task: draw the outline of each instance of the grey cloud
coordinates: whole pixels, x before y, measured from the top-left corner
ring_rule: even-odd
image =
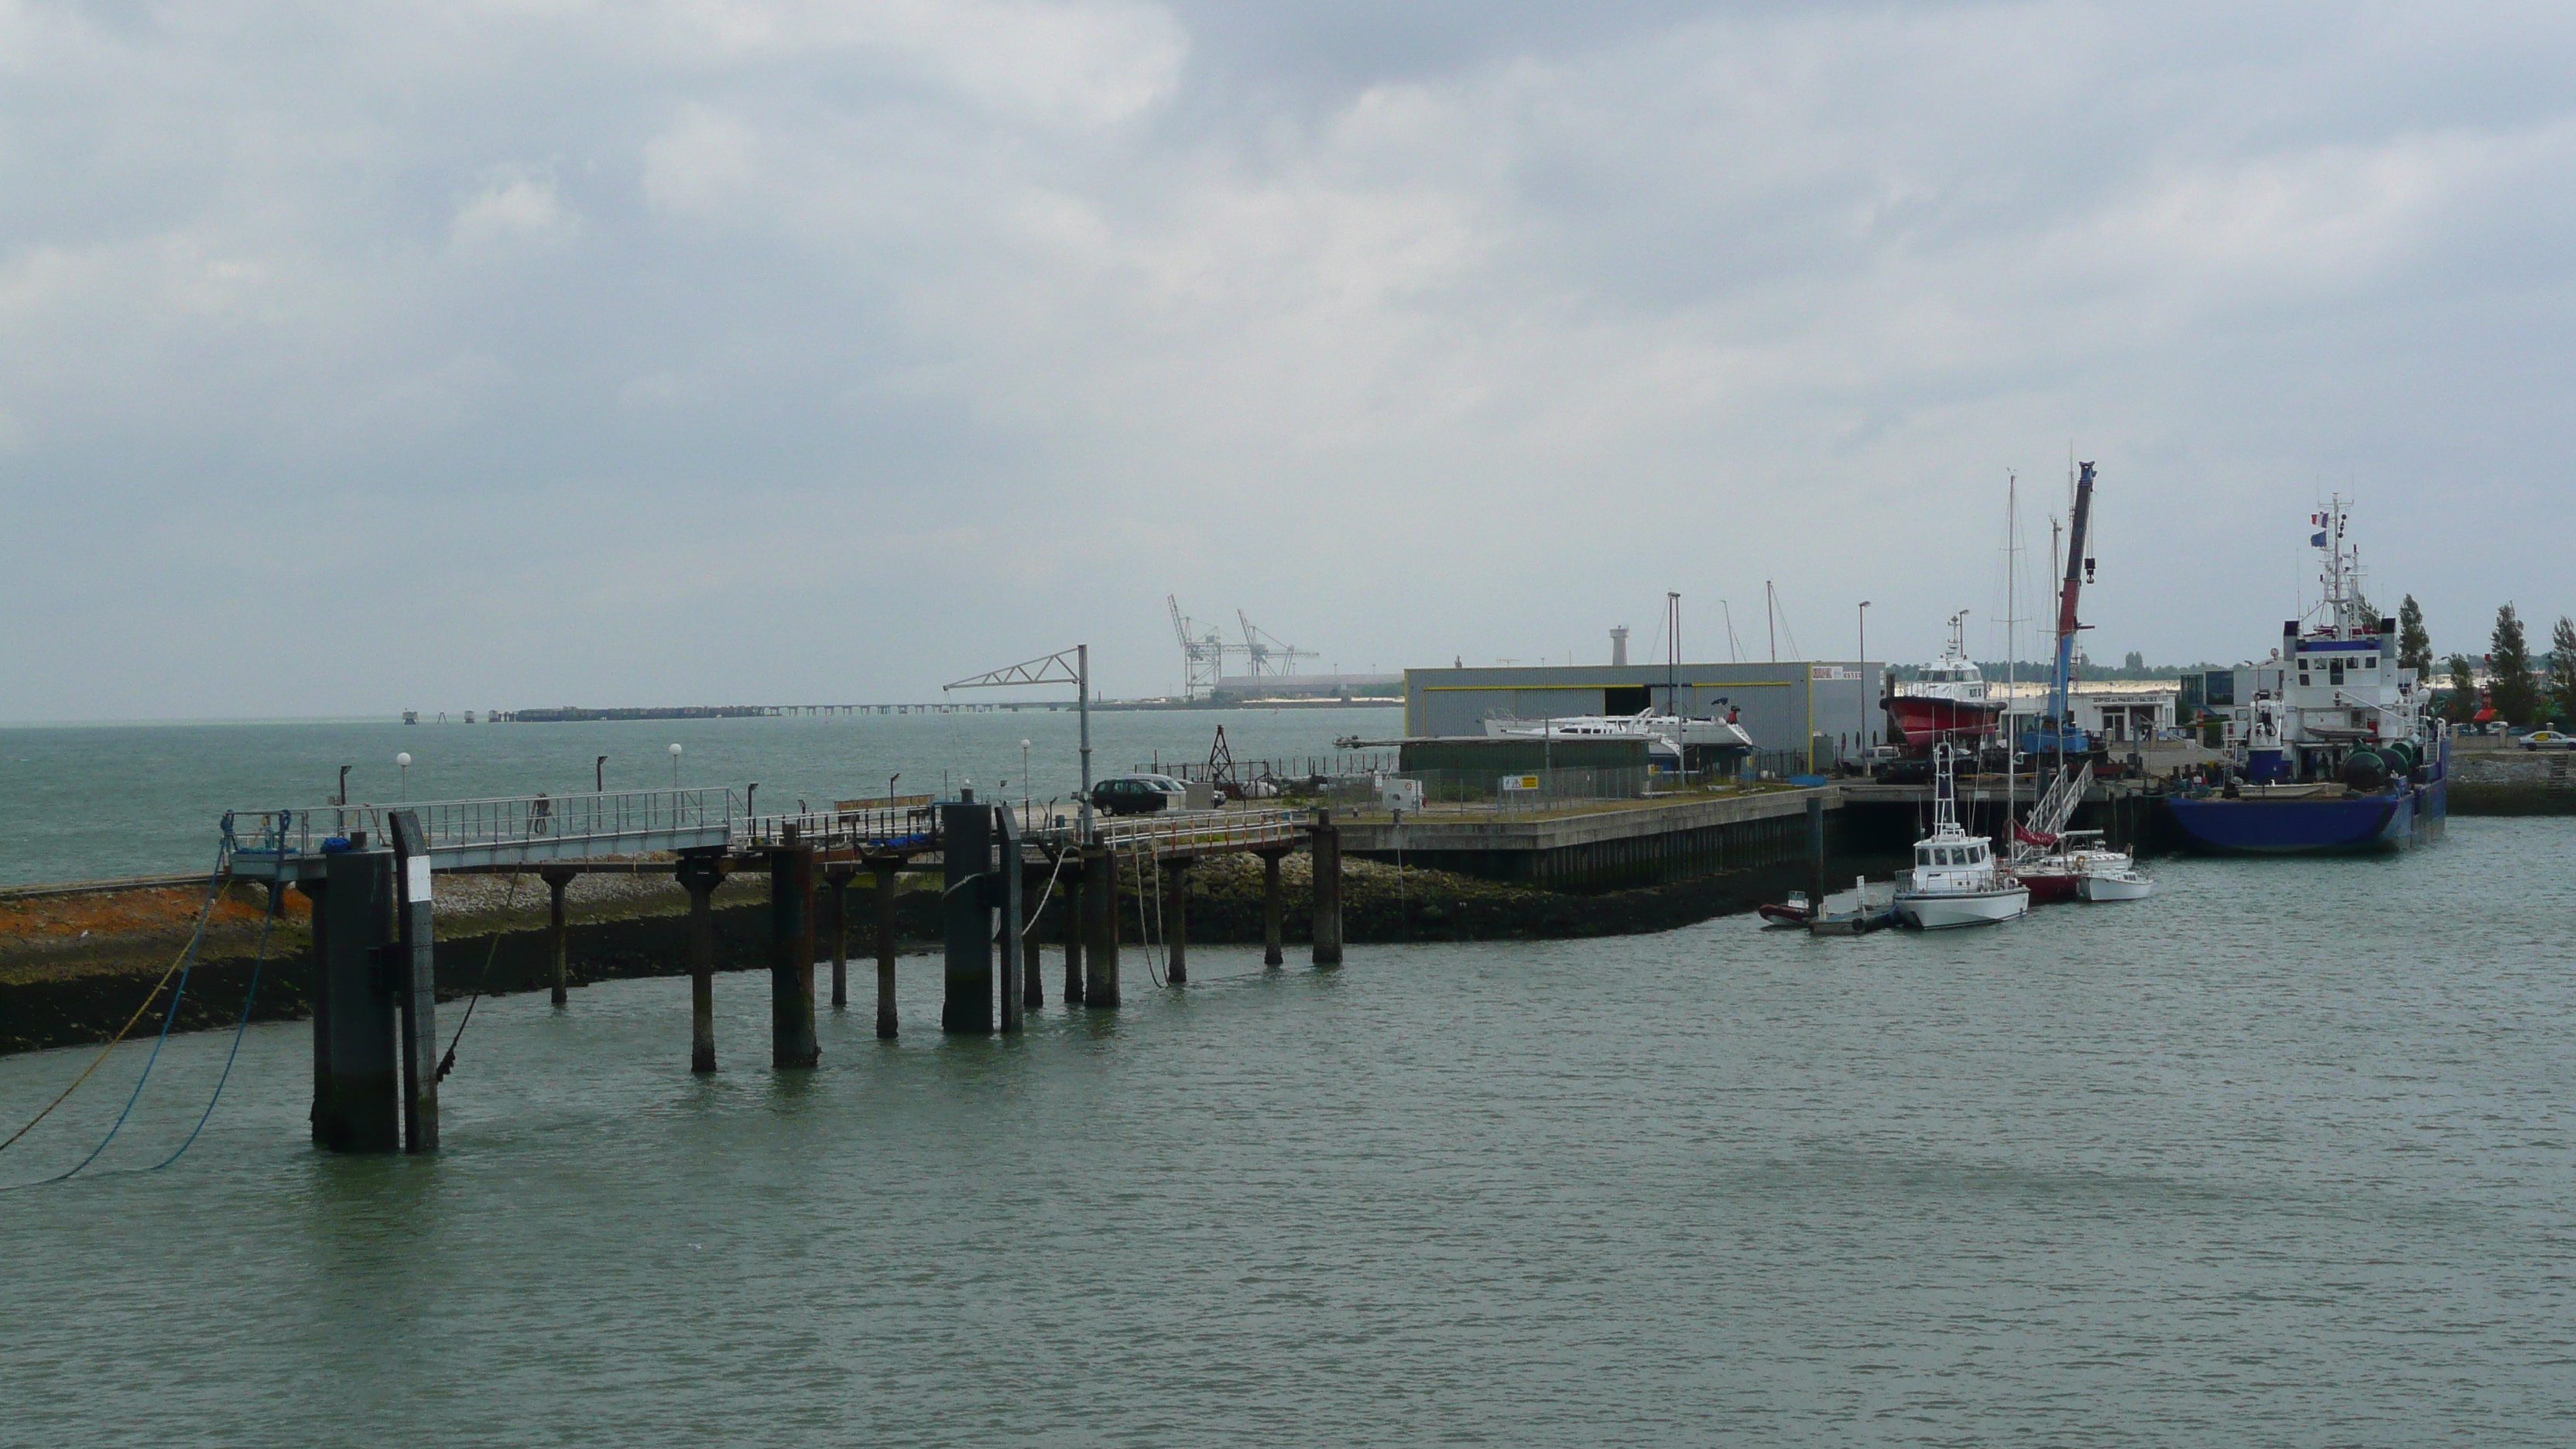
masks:
[[[919,693],[958,672],[1087,636],[1116,690],[1169,688],[1164,591],[1215,615],[1237,603],[1349,666],[1594,650],[1601,625],[1650,617],[1667,585],[1707,616],[1779,578],[1812,648],[1867,594],[1874,646],[1928,653],[1950,608],[1988,603],[2005,467],[2053,484],[2071,440],[2106,468],[2102,641],[2170,658],[2252,649],[2299,584],[2296,522],[2317,487],[2357,486],[2382,593],[2422,595],[2445,645],[2464,642],[2504,592],[2549,618],[2563,502],[2570,24],[2552,9],[1541,6],[1165,6],[1104,4],[0,8],[0,594],[5,718]],[[386,650],[360,615],[299,621],[315,665],[257,680],[197,656],[189,622],[208,608],[382,590],[396,581],[442,628]],[[793,638],[743,628],[763,609],[814,620]],[[946,582],[961,560],[991,571],[971,597]]]

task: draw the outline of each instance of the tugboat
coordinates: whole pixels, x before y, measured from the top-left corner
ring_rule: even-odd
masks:
[[[1898,920],[1922,930],[1996,924],[2026,916],[2031,896],[2029,889],[2000,870],[1989,841],[1967,834],[1957,821],[1953,772],[1954,747],[1944,741],[1935,745],[1935,813],[1933,833],[1916,844],[1914,865],[1906,882],[1896,893],[1892,908]]]
[[[1976,742],[1992,735],[2006,703],[2001,696],[1991,696],[1980,668],[1966,657],[1963,626],[1968,614],[1965,610],[1951,616],[1949,642],[1942,658],[1919,668],[1915,680],[1902,684],[1892,683],[1882,704],[1890,724],[1909,754],[1927,757],[1937,740]]]
[[[2431,715],[2429,692],[2413,670],[2397,667],[2395,619],[2369,617],[2356,586],[2357,553],[2344,543],[2348,515],[2339,495],[2326,512],[2312,515],[2312,545],[2323,554],[2324,599],[2308,618],[2284,623],[2281,644],[2266,660],[2234,670],[2234,710],[2230,777],[2221,792],[2205,788],[2166,797],[2169,816],[2186,841],[2200,850],[2236,854],[2343,854],[2399,851],[2440,838],[2447,816],[2448,727]]]

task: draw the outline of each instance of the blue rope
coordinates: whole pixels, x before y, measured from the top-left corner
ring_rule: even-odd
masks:
[[[159,1171],[175,1163],[193,1144],[209,1120],[224,1091],[252,1014],[271,931],[276,920],[285,885],[281,882],[271,882],[269,911],[264,919],[241,1015],[219,1080],[201,1117],[186,1138],[171,1155],[146,1170]]]
[[[70,1170],[50,1178],[0,1188],[2,1193],[64,1181],[80,1173],[99,1157],[122,1130],[149,1079],[179,1011],[194,962],[219,893],[226,880],[226,866],[232,843],[228,833],[210,878],[207,898],[203,905],[183,959],[183,965],[162,1025],[144,1068],[115,1123],[92,1151]]]

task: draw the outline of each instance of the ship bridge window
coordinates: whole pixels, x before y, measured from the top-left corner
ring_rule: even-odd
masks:
[[[2362,658],[2361,665],[2365,670],[2375,670],[2377,666],[2377,657],[2373,655],[2367,655]]]
[[[2329,683],[2338,686],[2344,682],[2345,670],[2344,660],[2337,659],[2329,662]]]
[[[1933,854],[1930,847],[1918,847],[1916,864],[1927,866],[1933,864]]]

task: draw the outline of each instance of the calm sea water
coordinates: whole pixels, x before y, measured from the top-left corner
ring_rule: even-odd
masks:
[[[407,727],[392,722],[89,726],[0,729],[0,885],[205,870],[212,863],[223,811],[324,804],[347,763],[352,801],[455,799],[589,791],[600,773],[609,789],[661,788],[675,783],[669,744],[683,745],[676,780],[688,786],[759,786],[756,804],[764,810],[884,793],[893,774],[902,793],[934,792],[970,780],[989,797],[1069,798],[1078,791],[1078,718],[1070,711],[975,714]],[[1220,724],[1238,760],[1330,755],[1336,737],[1400,733],[1400,710],[1372,709],[1097,712],[1092,718],[1096,777],[1155,762],[1204,761]],[[415,757],[406,773],[394,764],[402,751]]]
[[[2393,861],[2161,864],[2166,893],[2138,906],[2060,906],[1989,932],[1816,942],[1733,917],[1652,938],[1353,950],[1343,970],[1262,972],[1251,952],[1203,950],[1185,992],[1140,988],[1118,1014],[1043,1013],[1020,1040],[941,1040],[931,960],[906,962],[904,1037],[876,1043],[866,1010],[825,1021],[818,1071],[769,1072],[762,977],[719,982],[721,1075],[691,1079],[684,982],[632,981],[486,1003],[447,1089],[447,1152],[433,1160],[333,1160],[306,1146],[307,1029],[255,1028],[215,1125],[177,1167],[0,1195],[0,1444],[715,1444],[2564,1444],[2576,1439],[2576,1181],[2566,825],[2464,819],[2443,846]],[[105,1169],[164,1156],[203,1104],[226,1043],[217,1033],[175,1041]],[[0,1158],[0,1182],[62,1170],[106,1130],[142,1059],[129,1049],[57,1119]],[[0,1120],[13,1129],[86,1059],[70,1051],[0,1060]]]

